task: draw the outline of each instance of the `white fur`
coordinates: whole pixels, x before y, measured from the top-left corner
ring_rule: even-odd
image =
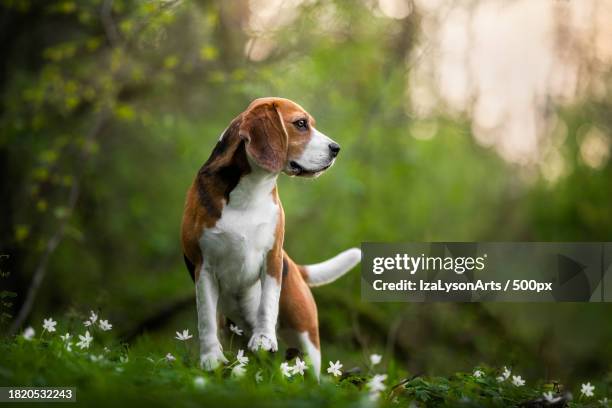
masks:
[[[296,161],[301,166],[307,171],[315,173],[323,170],[332,165],[334,161],[334,158],[331,154],[329,146],[335,142],[324,134],[313,127],[311,133],[311,137],[301,155]]]
[[[228,128],[225,128],[221,133],[219,137],[218,141],[221,141],[223,138]]]
[[[223,353],[221,344],[218,339],[217,330],[217,321],[216,314],[218,298],[218,285],[213,273],[204,266],[200,269],[198,281],[196,283],[196,296],[198,320],[198,328],[201,352],[200,359],[200,365],[207,370],[215,369],[219,364],[228,362]]]
[[[206,356],[214,352],[210,346],[219,343],[216,331],[216,298],[220,299],[220,306],[223,314],[247,329],[253,329],[255,339],[252,348],[260,347],[277,350],[275,329],[278,312],[279,284],[272,285],[269,281],[269,276],[265,273],[266,257],[275,240],[275,232],[280,213],[279,205],[273,201],[272,191],[276,183],[277,176],[252,166],[252,172],[242,178],[230,194],[229,202],[223,208],[221,217],[213,228],[205,229],[200,241],[207,279],[199,279],[198,283],[203,282],[197,304],[204,310],[198,313],[198,319],[215,320],[215,324],[199,321],[199,326],[206,328],[199,334],[207,339],[201,341],[201,355]],[[218,293],[215,297],[214,290],[206,290],[207,283],[212,287],[218,285]],[[214,335],[216,342],[211,339],[213,325],[215,330]]]
[[[262,281],[261,297],[260,301],[255,325],[253,330],[253,334],[247,346],[252,350],[265,349],[263,350],[278,351],[278,346],[276,331],[276,325],[278,317],[280,292],[281,292],[281,285],[275,278],[264,271]]]
[[[320,376],[321,358],[321,354],[319,350],[311,341],[307,331],[298,333],[298,337],[301,347],[301,348],[310,359],[311,361],[313,373],[318,381]]]
[[[361,261],[361,250],[357,248],[351,248],[342,252],[329,260],[316,264],[305,266],[308,276],[308,285],[312,287],[320,286],[334,281],[345,274]]]

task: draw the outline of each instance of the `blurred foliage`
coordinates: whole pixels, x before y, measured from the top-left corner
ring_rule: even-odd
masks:
[[[303,105],[317,120],[317,127],[343,145],[343,152],[334,168],[315,181],[281,177],[279,189],[286,213],[286,250],[300,263],[316,262],[363,241],[489,241],[608,240],[612,229],[610,162],[595,171],[579,160],[579,140],[586,127],[612,128],[612,97],[596,103],[587,100],[556,108],[565,136],[559,142],[569,173],[550,183],[535,169],[510,164],[471,138],[470,118],[444,115],[423,119],[410,117],[405,95],[411,67],[405,63],[419,39],[419,17],[416,11],[401,21],[374,15],[366,3],[313,1],[302,4],[296,21],[269,34],[277,46],[267,58],[256,62],[244,56],[250,35],[243,28],[250,9],[247,1],[52,1],[2,0],[0,83],[3,107],[0,122],[1,211],[0,240],[11,274],[0,283],[18,294],[14,306],[19,307],[46,246],[61,225],[65,225],[63,240],[50,258],[47,274],[30,321],[61,311],[74,315],[90,308],[104,309],[122,332],[131,333],[140,322],[177,301],[192,296],[194,288],[184,267],[179,242],[179,228],[185,192],[225,126],[256,97],[272,95],[287,97]],[[314,291],[320,310],[323,355],[356,362],[366,350],[394,354],[407,370],[441,375],[483,364],[498,365],[520,363],[531,376],[572,381],[609,372],[612,355],[610,304],[432,304],[418,305],[361,303],[359,296],[359,275],[356,271],[338,282]],[[178,327],[195,327],[195,305],[183,309],[149,335],[162,336]],[[319,16],[329,6],[335,11],[331,22]],[[79,193],[74,208],[69,205],[72,191]]]
[[[5,325],[12,317],[11,313],[13,305],[12,299],[16,297],[16,293],[5,289],[0,289],[0,327]],[[7,278],[10,274],[9,270],[2,270],[3,265],[1,264],[4,260],[9,258],[9,254],[0,254],[0,281]]]

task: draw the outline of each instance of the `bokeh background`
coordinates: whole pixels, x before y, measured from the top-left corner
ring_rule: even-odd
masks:
[[[612,169],[610,165],[612,117],[612,3],[604,0],[479,1],[467,0],[337,0],[135,1],[115,0],[51,1],[3,0],[0,12],[0,184],[0,247],[2,254],[0,329],[4,335],[50,315],[81,321],[90,309],[99,310],[115,324],[114,332],[124,341],[162,346],[177,329],[196,327],[193,287],[182,260],[178,234],[185,191],[226,125],[254,98],[273,95],[294,99],[316,117],[319,128],[343,146],[335,167],[315,181],[281,177],[279,189],[286,212],[286,250],[300,263],[318,262],[362,241],[609,241],[612,233]],[[610,375],[612,356],[612,304],[369,304],[360,301],[358,269],[334,284],[313,290],[319,306],[324,360],[341,359],[346,367],[362,364],[364,353],[380,352],[389,364],[401,365],[412,372],[443,375],[481,364],[517,366],[528,376],[566,381]]]

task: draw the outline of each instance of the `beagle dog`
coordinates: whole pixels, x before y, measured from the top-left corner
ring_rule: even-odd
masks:
[[[218,336],[218,312],[250,333],[249,349],[277,351],[277,328],[289,347],[298,348],[310,357],[315,375],[318,379],[321,365],[317,309],[309,286],[316,286],[332,282],[353,268],[361,259],[361,251],[356,248],[349,249],[322,263],[305,266],[297,265],[283,249],[284,233],[284,213],[277,190],[276,181],[281,172],[291,176],[316,177],[332,166],[340,150],[340,145],[314,128],[315,121],[303,108],[290,100],[270,97],[254,100],[244,112],[237,116],[222,134],[208,160],[200,169],[187,193],[181,229],[182,247],[186,265],[195,283],[200,347],[200,366],[208,371],[227,361]]]

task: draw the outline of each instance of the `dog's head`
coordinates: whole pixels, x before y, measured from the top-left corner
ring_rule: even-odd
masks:
[[[287,99],[271,97],[257,99],[250,104],[246,111],[242,113],[239,131],[239,136],[245,143],[247,155],[254,164],[267,171],[274,173],[284,172],[289,175],[295,176],[316,177],[332,166],[340,150],[339,145],[314,127],[316,121],[301,106]]]

